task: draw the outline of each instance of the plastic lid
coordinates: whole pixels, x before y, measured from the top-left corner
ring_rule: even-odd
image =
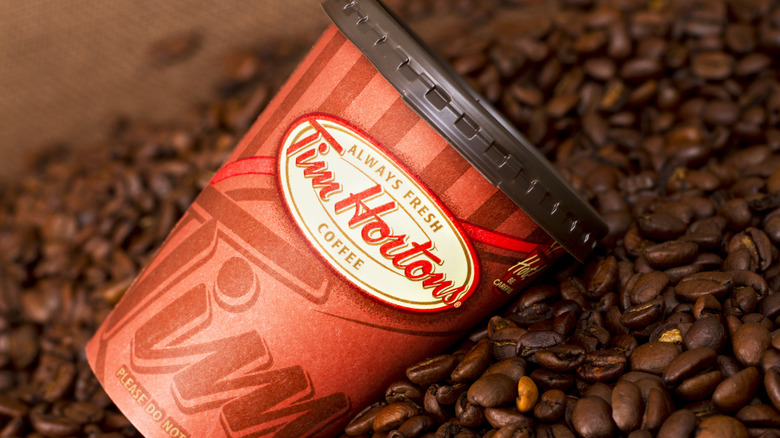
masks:
[[[537,149],[453,70],[439,58],[410,30],[378,0],[324,0],[321,5],[337,27],[369,60],[398,91],[409,106],[435,129],[493,184],[499,188],[549,234],[578,260],[583,261],[601,238],[607,234],[608,228],[596,211],[572,188]]]

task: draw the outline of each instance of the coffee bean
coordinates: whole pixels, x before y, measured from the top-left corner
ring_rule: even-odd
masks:
[[[725,379],[717,386],[712,396],[712,400],[719,409],[725,412],[732,412],[737,410],[746,404],[752,397],[759,385],[760,375],[758,371],[755,367],[748,367],[732,376]]]
[[[739,410],[735,416],[735,418],[741,421],[746,427],[772,427],[776,428],[780,427],[780,412],[771,405],[763,404],[746,405]]]
[[[423,361],[406,369],[406,376],[412,382],[422,387],[426,387],[431,384],[450,375],[457,365],[458,361],[456,357],[452,355],[440,355]]]
[[[659,296],[669,283],[669,279],[667,275],[659,271],[654,271],[640,275],[629,292],[629,296],[632,304],[644,304]]]
[[[605,438],[613,436],[616,428],[612,419],[610,406],[602,399],[598,397],[586,397],[577,401],[572,414],[572,425],[577,433],[582,437],[593,438]]]
[[[643,416],[641,425],[642,429],[655,431],[659,429],[663,423],[673,411],[673,403],[667,392],[663,389],[653,387],[650,391],[645,404],[645,411]]]
[[[690,275],[682,279],[675,287],[675,292],[681,300],[692,302],[701,296],[709,293],[719,300],[724,298],[729,292],[733,283],[733,276],[728,273],[716,272],[704,272]]]
[[[460,425],[467,427],[478,427],[484,420],[484,408],[469,402],[467,399],[467,394],[463,393],[458,399],[455,404],[455,415]]]
[[[505,359],[493,364],[487,368],[483,374],[485,376],[492,374],[502,374],[513,380],[513,382],[517,382],[526,372],[526,362],[523,358],[516,357]]]
[[[665,242],[657,245],[649,246],[645,248],[643,253],[650,265],[656,268],[665,268],[682,265],[693,261],[698,254],[698,245],[690,241],[678,241]]]
[[[469,385],[466,383],[455,383],[451,385],[441,384],[443,385],[431,385],[431,387],[435,387],[435,397],[439,404],[444,405],[454,405],[460,396],[468,390]],[[387,400],[389,404],[391,401]]]
[[[773,319],[780,315],[780,294],[770,294],[763,298],[758,302],[758,312],[769,318]]]
[[[637,224],[640,232],[647,238],[661,240],[670,240],[681,236],[685,232],[687,225],[683,221],[676,217],[666,214],[658,213],[637,218]]]
[[[575,379],[574,374],[554,372],[543,368],[539,368],[530,373],[530,376],[541,390],[544,391],[552,389],[559,389],[565,391],[571,390],[575,383]]]
[[[409,402],[396,402],[382,407],[375,415],[372,424],[373,430],[377,432],[385,432],[396,428],[402,424],[407,420],[415,416],[419,413],[418,407]]]
[[[627,358],[620,350],[612,350],[599,350],[586,353],[580,366],[577,370],[577,376],[586,381],[591,382],[599,382],[613,380],[620,376],[626,368]]]
[[[491,374],[486,376],[481,377],[472,384],[467,393],[469,402],[482,407],[495,407],[513,401],[516,397],[516,386],[514,381],[508,377],[502,374]]]
[[[701,400],[710,397],[718,385],[723,381],[724,377],[723,373],[719,370],[715,370],[693,376],[681,382],[675,390],[676,394],[688,400]]]
[[[765,390],[768,396],[770,401],[776,409],[780,404],[780,369],[773,367],[765,371],[763,382]]]
[[[705,370],[715,365],[717,357],[717,353],[713,349],[704,347],[685,351],[673,359],[665,369],[663,375],[664,383],[668,385],[673,385],[697,373]]]
[[[546,331],[528,332],[519,338],[517,344],[517,354],[524,357],[530,356],[540,349],[548,348],[557,345],[561,344],[564,340],[563,336],[556,332],[551,330],[544,330]]]
[[[727,336],[726,329],[722,323],[716,318],[702,318],[694,322],[683,337],[683,344],[685,348],[690,350],[705,347],[710,348],[716,351],[720,351],[727,340]]]
[[[531,419],[527,416],[518,412],[516,409],[504,408],[487,408],[484,412],[487,421],[493,428],[501,428],[512,424],[524,428],[531,427],[533,423]]]
[[[630,366],[632,371],[644,371],[654,374],[661,375],[666,368],[680,353],[680,349],[677,345],[665,342],[653,342],[641,345],[635,349],[630,358]]]
[[[715,415],[706,418],[699,423],[696,432],[696,438],[748,438],[748,433],[744,425],[737,420],[731,417],[720,415]]]
[[[705,79],[710,79],[719,80],[724,79],[732,73],[734,61],[732,57],[725,53],[721,52],[707,52],[694,55],[691,60],[691,70],[695,75]]]
[[[458,382],[471,381],[477,379],[489,365],[493,347],[490,339],[485,338],[479,341],[461,360],[452,372],[450,376],[454,382]]]
[[[658,436],[674,438],[679,437],[687,437],[692,434],[696,427],[697,421],[695,415],[690,411],[686,409],[680,409],[671,414],[664,422],[658,432]]]
[[[735,331],[732,337],[733,348],[735,356],[740,363],[745,366],[757,366],[764,352],[769,346],[771,339],[769,331],[763,326],[757,323],[751,322],[746,322]]]
[[[612,391],[611,397],[612,417],[618,429],[625,433],[629,432],[639,427],[642,421],[642,414],[644,411],[644,403],[639,388],[632,382],[625,380],[619,380],[616,384]]]
[[[437,384],[432,384],[427,388],[423,401],[424,412],[434,418],[437,422],[441,423],[447,421],[452,415],[452,413],[445,409],[445,407],[438,401],[437,397],[439,385]]]
[[[539,398],[539,392],[537,386],[531,378],[527,376],[522,376],[518,382],[517,389],[518,394],[516,400],[516,406],[519,412],[525,413],[533,409]]]
[[[418,404],[421,404],[424,396],[423,390],[418,386],[406,380],[400,380],[389,385],[385,393],[385,399],[388,404],[403,401],[411,401]]]
[[[490,338],[493,345],[492,353],[495,358],[499,360],[516,357],[518,353],[518,340],[528,332],[525,328],[513,326],[509,326],[496,331]]]
[[[538,402],[533,410],[534,417],[535,417],[541,421],[550,423],[559,420],[564,415],[566,408],[566,397],[564,391],[553,389],[544,392],[540,397]]]
[[[424,432],[428,431],[435,424],[434,419],[427,415],[418,415],[407,420],[397,428],[398,438],[407,437],[415,437],[422,436]]]
[[[630,329],[637,329],[642,327],[646,327],[660,319],[664,312],[664,301],[662,297],[657,297],[648,302],[627,308],[620,319],[620,323],[624,326]]]

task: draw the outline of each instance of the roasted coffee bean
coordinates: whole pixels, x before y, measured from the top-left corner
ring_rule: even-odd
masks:
[[[635,349],[630,358],[630,366],[632,371],[643,371],[658,375],[661,375],[667,367],[680,353],[680,348],[675,344],[664,342],[653,342],[641,345]]]
[[[563,344],[540,350],[535,353],[536,362],[541,366],[552,371],[559,372],[565,372],[575,370],[583,362],[585,354],[585,350],[581,347],[569,344]]]
[[[434,419],[427,415],[418,415],[407,420],[397,428],[398,438],[409,438],[421,436],[425,432],[431,429],[434,424],[435,424]],[[392,431],[388,438],[392,436]]]
[[[647,430],[658,430],[666,419],[673,411],[673,403],[669,395],[664,389],[656,388],[651,388],[645,404],[645,411],[642,420],[641,428]]]
[[[411,402],[395,402],[382,407],[378,411],[374,417],[372,424],[373,430],[377,432],[385,432],[398,427],[409,419],[419,414],[419,408]]]
[[[766,393],[774,407],[777,408],[780,406],[780,368],[772,367],[765,371],[763,382]]]
[[[650,336],[648,340],[651,342],[665,342],[679,345],[683,343],[683,338],[692,325],[692,323],[687,320],[693,319],[691,315],[686,313],[673,313],[666,319],[667,323],[657,327]],[[636,348],[634,347],[631,352]]]
[[[520,378],[517,385],[517,391],[516,406],[519,412],[525,413],[533,409],[539,398],[539,391],[534,381],[529,376],[525,376]]]
[[[606,438],[614,436],[616,428],[612,418],[610,406],[602,399],[598,397],[586,397],[579,400],[574,407],[572,414],[572,425],[576,432],[582,437],[595,438]]]
[[[727,335],[725,326],[716,318],[707,318],[705,317],[698,320],[693,323],[683,337],[683,344],[685,348],[690,350],[705,347],[710,348],[719,352],[727,341]]]
[[[732,336],[732,340],[734,355],[739,362],[745,366],[756,366],[760,361],[761,357],[770,344],[771,340],[771,336],[767,328],[758,323],[752,322],[746,322],[737,329]]]
[[[627,433],[638,428],[641,424],[644,410],[644,401],[638,387],[632,382],[625,380],[619,380],[612,390],[611,398],[612,414],[612,418],[620,431]]]
[[[439,385],[435,384],[431,384],[426,391],[423,402],[423,406],[425,413],[431,416],[439,423],[446,421],[452,416],[452,413],[448,410],[438,401],[437,396]]]
[[[526,374],[527,365],[525,360],[519,357],[515,357],[502,360],[493,364],[487,368],[483,374],[485,376],[492,374],[502,374],[510,378],[515,382],[519,381],[520,378]]]
[[[766,296],[759,301],[757,310],[762,314],[768,318],[773,319],[780,315],[780,294],[775,293]]]
[[[736,359],[732,356],[722,355],[717,356],[717,364],[718,368],[726,378],[732,376],[741,370],[742,368]]]
[[[527,427],[532,427],[533,423],[532,419],[512,408],[486,408],[484,412],[485,418],[490,425],[495,428],[501,428],[513,424],[524,428]]]
[[[455,383],[451,385],[431,385],[431,387],[435,387],[435,397],[439,404],[444,405],[452,405],[457,401],[461,394],[465,393],[468,389],[469,385],[466,383]],[[387,403],[392,403],[389,399]]]
[[[526,327],[532,324],[546,320],[550,317],[552,310],[548,304],[542,302],[540,303],[534,303],[527,306],[518,307],[508,317],[519,325]]]
[[[556,317],[552,324],[552,330],[560,334],[561,336],[566,337],[570,334],[575,327],[577,321],[577,317],[574,313],[570,312],[566,312]]]
[[[458,364],[458,359],[453,355],[440,355],[423,361],[406,369],[406,375],[409,380],[420,387],[426,387],[435,382],[449,376]]]
[[[388,404],[403,401],[411,401],[418,404],[421,404],[424,396],[423,390],[418,386],[406,380],[400,380],[389,385],[385,393],[385,399]]]
[[[437,428],[434,436],[438,437],[449,438],[459,437],[470,438],[478,438],[479,436],[477,433],[456,421],[457,420],[451,420],[441,425]]]
[[[682,265],[693,261],[698,254],[698,246],[695,242],[689,241],[681,241],[671,241],[649,246],[644,249],[643,253],[649,264],[655,268],[665,268]]]
[[[518,355],[518,340],[529,331],[525,328],[513,326],[509,326],[498,330],[490,337],[493,345],[492,353],[494,357],[499,360],[515,357]]]
[[[735,418],[741,421],[746,427],[765,427],[780,428],[780,412],[771,405],[763,404],[746,405],[739,410],[735,416]]]
[[[44,436],[68,436],[77,434],[81,430],[81,425],[72,420],[60,415],[42,412],[37,412],[34,408],[30,415],[30,421],[34,430]]]
[[[609,347],[619,351],[623,352],[626,357],[630,357],[630,356],[639,344],[637,340],[634,336],[628,335],[619,335],[610,339]]]
[[[629,295],[632,304],[636,305],[648,302],[660,295],[669,283],[669,278],[663,272],[657,271],[653,271],[639,276],[630,291]]]
[[[455,382],[460,382],[471,381],[477,379],[489,365],[493,347],[490,339],[485,338],[479,341],[460,361],[451,374],[451,379]]]
[[[653,214],[637,218],[637,224],[640,232],[646,237],[650,239],[665,240],[675,239],[683,234],[687,227],[683,221],[676,217],[666,214]]]
[[[516,396],[516,384],[512,379],[502,374],[492,374],[478,378],[468,389],[468,402],[483,407],[493,407],[513,401]]]
[[[617,279],[618,263],[616,257],[608,257],[603,259],[602,259],[597,263],[594,274],[591,278],[585,295],[592,299],[601,297],[613,288]]]
[[[665,384],[671,386],[676,384],[699,372],[704,371],[715,365],[717,357],[717,353],[711,348],[704,347],[691,350],[684,351],[670,362],[664,370],[663,377]]]
[[[626,356],[621,351],[613,349],[614,350],[602,350],[585,353],[582,364],[577,370],[577,376],[586,381],[591,382],[600,382],[613,380],[620,376],[626,368],[627,362]]]
[[[697,438],[748,438],[748,433],[746,427],[740,422],[734,418],[722,415],[714,415],[706,418],[699,423],[695,433]]]
[[[692,412],[686,409],[680,409],[671,414],[664,422],[658,432],[658,436],[671,438],[684,437],[690,437],[696,427],[697,422],[696,417]]]
[[[540,397],[539,401],[533,409],[534,417],[544,422],[551,423],[557,421],[563,417],[566,409],[566,397],[564,391],[553,389],[544,392]]]
[[[517,344],[517,352],[519,356],[527,357],[533,354],[540,349],[548,348],[563,343],[564,337],[560,334],[551,330],[546,330],[544,331],[530,332],[530,331],[519,338]]]
[[[737,410],[746,404],[753,396],[758,387],[760,380],[760,375],[758,371],[755,367],[748,367],[732,376],[725,379],[717,386],[712,396],[712,400],[719,409],[725,412],[732,412]]]
[[[663,315],[664,311],[664,301],[662,297],[656,297],[650,301],[632,306],[626,309],[620,319],[620,323],[624,326],[630,329],[637,329],[648,326],[653,323],[658,321]]]
[[[675,390],[676,394],[688,400],[701,400],[710,397],[718,385],[723,381],[724,377],[723,373],[719,369],[696,375],[682,381]]]
[[[569,373],[564,373],[554,372],[543,368],[539,368],[531,372],[530,376],[541,390],[544,391],[552,389],[558,389],[567,391],[573,387],[575,383],[575,378],[573,374]]]
[[[455,408],[454,412],[460,424],[466,427],[478,427],[484,420],[484,408],[469,402],[467,399],[467,394],[463,393],[458,399],[455,404]]]
[[[690,275],[684,278],[675,286],[675,290],[677,297],[684,301],[693,302],[702,295],[709,294],[720,300],[726,297],[730,291],[733,281],[733,277],[730,273],[712,272],[703,272]]]
[[[720,302],[711,295],[703,295],[696,299],[693,308],[693,315],[696,320],[706,316],[713,316],[719,318],[722,312],[722,306]]]

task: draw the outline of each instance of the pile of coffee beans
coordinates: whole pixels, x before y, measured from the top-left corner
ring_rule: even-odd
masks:
[[[308,44],[286,42],[254,50],[238,50],[224,55],[224,81],[216,86],[220,100],[196,107],[176,121],[160,124],[124,118],[116,120],[102,143],[79,147],[51,146],[29,158],[29,166],[18,174],[18,179],[0,186],[0,437],[73,437],[112,438],[141,436],[108,398],[87,364],[84,350],[86,343],[201,189],[204,187],[267,102],[272,90],[282,83],[308,48]]]
[[[451,352],[408,366],[405,377],[386,388],[386,396],[354,418],[345,431],[345,436],[404,437],[676,437],[780,437],[780,421],[780,159],[780,4],[769,1],[560,1],[560,10],[529,25],[506,25],[456,38],[441,49],[457,69],[535,143],[591,202],[609,223],[610,232],[586,264],[561,263]]]
[[[774,437],[780,436],[780,253],[780,77],[780,5],[768,0],[558,0],[554,12],[516,26],[509,17],[546,2],[530,0],[410,0],[390,3],[404,18],[417,20],[455,12],[482,25],[434,47],[528,136],[603,215],[611,230],[585,265],[564,260],[450,352],[409,366],[404,377],[388,387],[385,396],[347,425],[345,436],[422,437]],[[103,143],[86,148],[52,147],[32,158],[17,182],[0,186],[0,437],[130,437],[139,435],[108,398],[85,363],[84,345],[173,226],[233,147],[306,49],[288,44],[226,54],[220,99],[164,125],[131,119],[118,120]]]

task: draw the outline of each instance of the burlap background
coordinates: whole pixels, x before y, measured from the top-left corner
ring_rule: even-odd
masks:
[[[327,24],[327,18],[321,10],[318,0],[218,0],[110,0],[0,0],[0,158],[0,180],[12,177],[19,168],[25,150],[63,140],[74,145],[86,144],[105,134],[110,118],[119,113],[165,120],[195,102],[205,100],[214,90],[213,85],[221,70],[221,57],[228,49],[245,46],[257,47],[258,42],[295,38],[313,41]],[[193,44],[196,48],[166,62],[160,59],[159,46],[175,49],[176,41]]]

